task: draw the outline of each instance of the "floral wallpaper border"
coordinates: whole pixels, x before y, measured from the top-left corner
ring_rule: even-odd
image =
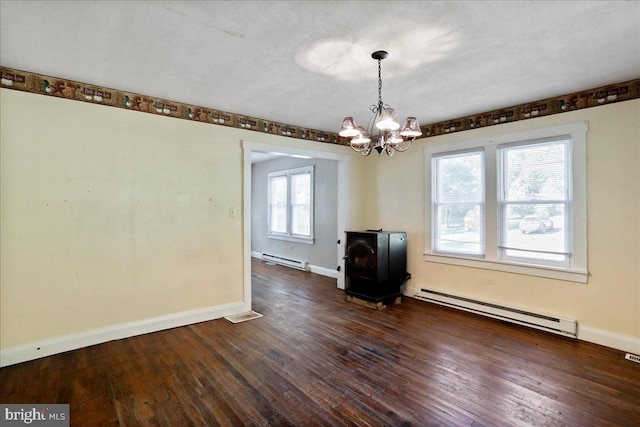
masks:
[[[69,80],[35,73],[12,69],[5,67],[0,67],[1,76],[0,87],[7,88],[39,94],[98,104],[158,115],[243,129],[307,140],[348,145],[348,141],[342,138],[336,133],[331,133],[242,115],[153,97]]]
[[[5,88],[93,103],[170,117],[219,125],[307,140],[343,145],[349,145],[348,139],[340,137],[337,133],[317,130],[247,116],[148,96],[74,81],[0,66],[1,77],[0,86]],[[423,138],[550,115],[640,98],[640,78],[629,81],[610,85],[515,106],[422,126]]]
[[[432,124],[421,127],[423,134],[422,138],[455,132],[479,128],[562,113],[566,112],[640,98],[640,78],[629,81],[600,87],[588,90],[555,97],[507,108],[496,110]]]

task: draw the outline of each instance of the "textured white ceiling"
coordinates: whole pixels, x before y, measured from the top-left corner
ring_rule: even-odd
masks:
[[[519,2],[447,1],[442,2],[366,1],[231,1],[0,1],[0,65],[45,74],[295,125],[328,131],[337,131],[344,116],[353,115],[361,124],[369,121],[369,106],[377,101],[377,64],[369,55],[376,50],[387,50],[390,56],[382,62],[383,101],[396,108],[399,116],[416,115],[422,125],[620,82],[640,77],[640,2],[636,1],[541,1]]]

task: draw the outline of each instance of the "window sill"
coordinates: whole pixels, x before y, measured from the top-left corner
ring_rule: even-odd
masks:
[[[287,241],[292,242],[312,245],[315,243],[315,239],[311,238],[307,238],[297,237],[282,235],[274,235],[272,234],[267,236],[269,237],[267,238],[271,239]]]
[[[587,283],[589,274],[588,271],[573,269],[573,270],[539,266],[525,265],[516,263],[493,260],[481,259],[476,259],[431,253],[424,253],[424,261],[475,268],[513,273],[554,279],[582,283]]]

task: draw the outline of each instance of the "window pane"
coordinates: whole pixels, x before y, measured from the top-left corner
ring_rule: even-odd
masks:
[[[505,201],[513,201],[566,200],[568,191],[567,186],[567,155],[568,141],[556,141],[547,143],[540,143],[529,145],[504,148],[503,156],[504,168],[504,182]]]
[[[271,206],[271,214],[270,221],[271,219],[270,230],[271,232],[282,233],[287,233],[287,225],[286,206]]]
[[[469,152],[442,156],[434,158],[435,197],[434,210],[434,250],[440,252],[450,252],[463,254],[482,255],[484,251],[484,205],[483,152]]]
[[[270,227],[268,231],[278,233],[287,233],[287,176],[277,176],[269,178],[270,188],[269,196],[270,198]]]
[[[291,218],[292,229],[291,230],[292,234],[310,236],[311,232],[311,217],[310,213],[311,191],[311,176],[308,172],[303,174],[295,174],[291,176],[292,195],[291,200],[292,205]]]
[[[507,256],[553,261],[564,261],[568,255],[568,237],[566,223],[567,210],[564,204],[505,204],[506,216],[503,233],[503,245]]]
[[[271,178],[271,204],[282,206],[287,204],[287,176],[280,176],[278,177]]]
[[[436,168],[437,173],[436,182],[437,182],[436,197],[439,202],[454,202],[481,201],[483,197],[482,166],[483,157],[481,152],[467,153],[445,156],[436,158]]]
[[[310,223],[311,225],[310,216],[310,209],[309,205],[292,205],[292,215],[291,219],[292,223],[292,233],[299,235],[310,236]]]
[[[310,174],[297,174],[291,176],[292,190],[292,198],[291,203],[295,205],[296,204],[310,204],[310,196],[311,192],[310,181]]]
[[[435,250],[441,252],[448,252],[480,255],[484,252],[483,235],[483,229],[484,219],[482,215],[482,209],[480,204],[472,205],[468,204],[462,205],[452,204],[454,205],[439,205],[436,211],[436,217]]]

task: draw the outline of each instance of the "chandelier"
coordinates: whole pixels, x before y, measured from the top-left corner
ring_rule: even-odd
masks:
[[[378,103],[369,107],[373,115],[366,128],[357,125],[353,117],[344,117],[339,135],[343,137],[351,137],[350,145],[353,150],[367,156],[375,149],[380,155],[384,150],[388,156],[392,156],[396,151],[403,152],[409,149],[414,139],[422,134],[417,119],[413,117],[408,117],[401,128],[394,109],[383,103],[381,93],[382,89],[381,68],[381,61],[389,55],[386,51],[377,51],[372,53],[371,57],[378,61]]]

